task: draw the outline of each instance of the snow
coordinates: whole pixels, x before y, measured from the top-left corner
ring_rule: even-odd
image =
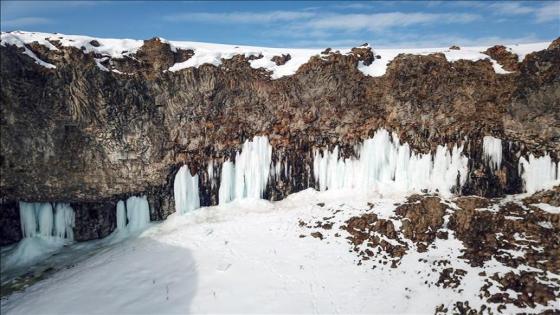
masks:
[[[183,214],[184,213],[191,211],[200,207],[199,188],[199,178],[198,174],[191,175],[190,171],[187,165],[185,165],[180,168],[175,177],[174,182],[174,190],[175,206],[176,212]]]
[[[491,136],[484,136],[483,139],[483,150],[484,158],[490,166],[491,170],[496,170],[500,169],[502,160],[502,140]]]
[[[549,204],[543,203],[539,203],[537,204],[533,204],[531,205],[537,207],[546,212],[548,212],[554,214],[560,214],[560,207],[553,206]]]
[[[523,157],[520,158],[519,163],[519,170],[524,183],[524,187],[527,193],[533,193],[540,190],[552,187],[552,186],[560,184],[560,174],[558,174],[558,164],[553,161],[549,154],[546,154],[541,157],[536,157],[532,154],[530,154],[528,160]]]
[[[108,246],[70,268],[61,270],[50,277],[0,301],[3,314],[34,314],[38,313],[79,314],[232,313],[299,313],[433,313],[437,305],[451,306],[455,301],[468,301],[473,309],[485,304],[495,311],[498,304],[487,303],[479,298],[479,290],[484,284],[484,277],[478,275],[483,270],[488,274],[537,270],[523,265],[516,269],[505,266],[493,259],[487,262],[483,268],[473,267],[459,257],[464,248],[451,231],[447,240],[437,239],[425,254],[409,250],[396,270],[373,260],[358,266],[356,256],[345,238],[332,236],[336,231],[344,235],[338,227],[351,216],[363,214],[369,201],[375,205],[373,211],[387,217],[394,215],[394,203],[402,202],[402,198],[382,198],[377,194],[359,194],[341,191],[317,192],[309,188],[278,202],[251,199],[235,200],[225,205],[203,208],[183,215],[173,214],[165,222],[152,225],[138,237]],[[298,226],[298,220],[310,222],[332,214],[334,209],[341,209],[334,230],[320,230],[327,237],[322,241],[308,236],[313,230]],[[456,289],[445,289],[435,286],[441,270],[450,267],[468,271]],[[508,303],[502,313],[539,312],[546,307],[540,304],[534,309],[522,309]],[[439,266],[434,263],[443,259],[449,260],[451,265]],[[557,275],[549,274],[550,279],[560,279]],[[497,290],[497,283],[489,290]],[[325,202],[322,208],[317,202]]]
[[[452,188],[458,184],[462,185],[466,180],[468,169],[468,158],[462,155],[463,148],[456,145],[450,150],[443,146],[438,146],[434,155],[428,154],[417,154],[411,151],[408,143],[400,144],[398,137],[393,133],[392,138],[385,129],[378,129],[372,139],[367,139],[357,150],[359,158],[339,158],[338,146],[334,148],[332,152],[327,151],[322,154],[317,150],[315,151],[313,168],[315,177],[321,191],[328,189],[357,189],[366,190],[371,189],[381,192],[418,192],[424,189],[446,195],[451,195]]]
[[[229,59],[237,55],[251,56],[260,58],[249,61],[251,67],[256,69],[261,68],[271,72],[271,79],[277,79],[295,74],[301,65],[307,63],[312,56],[321,56],[322,49],[268,48],[262,47],[230,45],[183,41],[170,41],[160,38],[161,41],[169,44],[173,52],[179,49],[190,49],[194,51],[194,56],[183,62],[176,63],[167,70],[173,72],[189,68],[197,68],[202,65],[209,64],[216,66],[222,65],[222,59]],[[55,68],[55,66],[38,59],[25,45],[36,42],[52,50],[58,50],[50,41],[59,41],[61,45],[67,47],[84,48],[84,53],[93,52],[100,55],[113,58],[122,58],[135,53],[143,44],[143,40],[97,38],[86,36],[55,34],[48,33],[14,31],[16,32],[1,32],[1,45],[14,45],[25,48],[24,53],[34,59],[36,63],[49,68]],[[382,59],[376,59],[371,65],[367,66],[360,61],[357,68],[366,75],[375,77],[384,75],[388,65],[398,54],[410,54],[425,55],[442,52],[451,63],[460,60],[475,60],[489,59],[492,63],[494,70],[499,74],[508,73],[494,60],[482,53],[489,47],[461,47],[460,51],[446,48],[398,49],[373,49],[374,54],[379,55]],[[520,61],[530,53],[548,48],[549,43],[543,42],[542,43],[507,45],[507,49],[518,55]],[[291,58],[283,65],[276,65],[271,59],[275,56],[279,56],[289,54]],[[102,59],[95,59],[97,66],[104,71],[110,71],[101,64]],[[343,54],[351,53],[348,48],[337,49]],[[101,46],[97,47],[90,44],[92,40],[97,40]]]

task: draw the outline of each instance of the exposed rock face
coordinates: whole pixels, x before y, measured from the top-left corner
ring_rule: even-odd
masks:
[[[287,61],[291,60],[291,55],[289,54],[283,54],[279,56],[275,56],[270,60],[273,61],[278,66],[286,64]]]
[[[75,220],[76,224],[74,228],[74,237],[76,241],[82,241],[101,238],[109,235],[116,228],[116,215],[115,210],[116,206],[116,202],[105,202],[103,203],[77,203],[71,205],[75,212]]]
[[[481,160],[481,136],[491,134],[507,140],[522,153],[549,151],[555,159],[560,146],[559,104],[560,94],[560,48],[552,44],[549,49],[531,54],[519,63],[518,72],[504,75],[496,75],[489,60],[448,62],[442,53],[425,56],[400,55],[389,64],[386,75],[379,77],[367,77],[357,69],[358,63],[369,64],[378,61],[370,47],[357,47],[345,55],[332,51],[313,57],[292,76],[272,81],[267,70],[250,68],[248,61],[253,57],[237,55],[218,66],[207,64],[174,72],[162,71],[193,56],[194,51],[176,49],[156,38],[147,41],[135,54],[121,59],[109,58],[58,45],[59,51],[49,50],[38,44],[26,45],[41,59],[56,65],[56,69],[47,69],[36,64],[14,46],[0,47],[1,94],[0,139],[1,198],[11,201],[65,201],[101,213],[122,196],[147,193],[154,208],[151,219],[163,219],[173,211],[172,180],[178,166],[186,163],[200,177],[201,205],[216,204],[218,189],[205,172],[210,159],[216,161],[215,174],[220,174],[220,161],[233,157],[243,141],[257,134],[267,134],[274,149],[272,161],[284,161],[290,172],[270,181],[264,197],[279,200],[290,193],[315,185],[312,173],[312,148],[340,145],[344,156],[352,155],[352,147],[381,127],[394,131],[420,153],[430,151],[438,144],[461,142],[466,139],[465,152],[473,159],[468,180],[461,193],[493,196],[521,191],[517,153],[504,154],[503,169],[493,174]],[[95,235],[104,235],[114,224],[102,222]],[[110,71],[102,71],[95,62],[99,62]],[[288,62],[287,55],[277,62]]]
[[[11,201],[5,202],[1,200],[0,207],[1,205],[0,218],[0,246],[4,246],[19,241],[22,237],[22,233],[20,225],[19,203]]]
[[[497,61],[505,70],[510,71],[517,71],[519,68],[519,63],[518,56],[512,52],[508,51],[506,47],[501,45],[497,45],[487,49],[484,53],[488,55]]]
[[[396,214],[402,217],[403,223],[401,228],[405,237],[419,244],[418,245],[419,251],[425,251],[428,245],[432,243],[435,239],[438,231],[442,226],[444,222],[443,217],[447,206],[441,202],[440,198],[436,197],[423,197],[415,195],[409,198],[408,203],[399,206],[396,210]]]

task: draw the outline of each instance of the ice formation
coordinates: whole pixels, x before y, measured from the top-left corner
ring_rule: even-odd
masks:
[[[74,237],[73,231],[74,223],[74,211],[69,204],[61,203],[55,204],[54,211],[52,203],[35,203],[19,202],[20,219],[23,238],[5,257],[2,262],[2,269],[4,270],[33,263],[57,251],[66,244],[72,242]]]
[[[484,159],[489,165],[492,170],[497,170],[501,167],[502,157],[502,140],[491,136],[485,136],[483,139],[483,151]]]
[[[400,144],[396,135],[391,136],[385,129],[379,129],[372,138],[366,140],[357,148],[358,158],[340,158],[338,146],[331,152],[323,152],[315,151],[313,169],[315,179],[321,191],[329,189],[355,189],[385,191],[400,191],[405,192],[426,189],[430,191],[438,191],[442,194],[449,195],[454,186],[464,184],[468,170],[468,159],[462,155],[463,147],[454,146],[451,151],[443,146],[438,146],[434,155],[428,154],[417,154],[411,151],[408,143]]]
[[[192,176],[188,167],[185,165],[180,168],[175,177],[174,182],[174,190],[175,206],[176,212],[183,214],[192,210],[196,209],[200,207],[199,188],[199,178],[198,174]]]
[[[529,193],[533,193],[539,190],[549,188],[560,183],[559,165],[553,161],[549,154],[546,154],[541,157],[536,157],[532,154],[530,154],[528,160],[523,157],[520,158],[519,163],[519,171],[524,183],[525,190]]]
[[[126,228],[127,219],[126,218],[126,211],[125,202],[121,200],[117,202],[116,211],[116,220],[117,230],[122,230]]]
[[[136,197],[138,196],[130,196],[126,201],[126,212],[128,223],[126,228],[130,231],[136,231],[141,230],[149,224],[150,220],[150,213],[149,204],[146,196]]]
[[[56,204],[53,213],[53,207],[51,203],[35,203],[19,202],[22,234],[24,238],[28,238],[38,236],[45,238],[57,237],[73,241],[74,211],[69,204],[61,203]]]
[[[234,189],[235,181],[234,183],[235,175],[235,167],[232,161],[227,160],[222,164],[221,176],[221,180],[219,190],[219,204],[223,204],[231,201],[234,197]]]
[[[269,178],[272,153],[272,146],[270,145],[266,136],[255,136],[252,141],[246,140],[242,147],[241,151],[236,154],[234,166],[230,161],[223,162],[222,171],[222,176],[219,191],[219,202],[222,204],[230,201],[234,199],[249,198],[262,198]]]
[[[74,239],[73,229],[75,221],[75,214],[73,208],[67,203],[57,203],[55,207],[55,215],[54,226],[55,230],[54,235],[60,238],[65,238],[70,240]]]

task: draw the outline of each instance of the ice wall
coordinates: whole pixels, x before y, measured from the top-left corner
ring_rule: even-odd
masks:
[[[176,212],[183,214],[189,211],[196,209],[200,207],[199,188],[199,179],[198,174],[192,176],[188,167],[185,165],[180,168],[175,177],[174,182],[174,190],[175,206]]]
[[[529,193],[533,193],[539,190],[546,189],[556,185],[560,184],[559,163],[555,163],[548,153],[541,157],[536,157],[532,154],[529,154],[528,160],[523,157],[520,158],[519,163],[519,171],[524,183],[525,190]]]
[[[234,199],[249,198],[262,198],[269,178],[272,153],[272,146],[270,145],[266,136],[255,136],[252,141],[246,140],[242,147],[241,151],[236,154],[234,163],[226,160],[222,166],[222,170],[219,191],[219,204],[226,203]]]
[[[397,135],[391,136],[386,130],[380,129],[374,134],[373,138],[365,140],[357,149],[357,158],[341,158],[338,147],[334,148],[332,152],[323,152],[315,151],[313,169],[315,178],[320,190],[335,189],[350,189],[373,190],[385,192],[406,192],[419,191],[425,189],[447,195],[451,193],[451,189],[458,184],[464,184],[468,170],[468,159],[462,155],[463,148],[456,145],[450,150],[443,146],[438,146],[434,155],[428,154],[417,154],[411,151],[408,143],[400,144]]]
[[[491,136],[484,136],[483,139],[483,152],[484,160],[488,163],[490,167],[493,171],[498,169],[501,167],[502,157],[502,140]]]

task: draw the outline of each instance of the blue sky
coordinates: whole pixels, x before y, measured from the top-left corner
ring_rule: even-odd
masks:
[[[284,1],[241,2],[199,1],[195,2],[161,1],[157,2],[107,1],[1,1],[1,31],[18,30],[52,32],[108,37],[145,39],[157,36],[172,40],[184,40],[277,47],[332,47],[355,46],[367,42],[376,47],[413,47],[446,46],[453,44],[465,45],[549,41],[560,36],[560,1],[541,1],[519,2],[508,1],[490,2],[464,1],[402,1],[388,2],[380,1],[368,2],[346,1],[342,2]]]

